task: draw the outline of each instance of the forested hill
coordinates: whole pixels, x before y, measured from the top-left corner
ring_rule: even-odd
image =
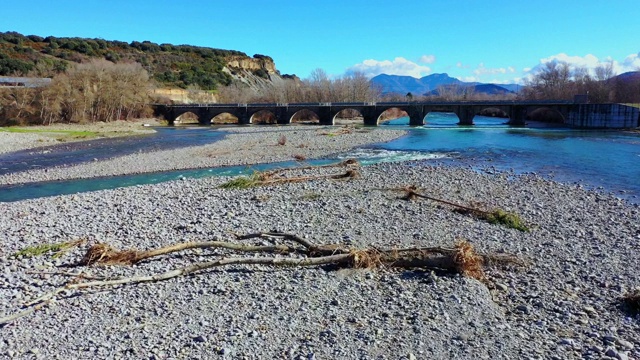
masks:
[[[158,44],[147,41],[140,42],[134,41],[130,43],[100,39],[59,37],[30,35],[26,36],[15,32],[0,32],[0,76],[20,76],[51,77],[66,70],[71,63],[79,63],[98,58],[104,59],[116,63],[133,61],[139,63],[147,70],[151,77],[160,82],[162,86],[186,88],[194,84],[204,90],[212,90],[222,85],[228,85],[233,78],[228,71],[222,71],[229,63],[238,64],[253,63],[249,70],[261,77],[268,77],[268,72],[275,72],[272,58],[262,55],[256,55],[252,58],[239,51],[184,45]]]

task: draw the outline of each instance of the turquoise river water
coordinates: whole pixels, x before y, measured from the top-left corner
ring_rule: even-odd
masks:
[[[307,161],[304,165],[329,163],[348,158],[358,158],[364,165],[388,161],[436,162],[440,164],[472,166],[480,171],[512,171],[516,173],[535,173],[561,182],[575,183],[609,192],[635,203],[640,203],[640,133],[621,131],[589,131],[533,126],[514,128],[503,125],[503,119],[475,117],[474,126],[464,127],[456,125],[457,119],[454,114],[436,114],[428,116],[424,127],[408,127],[408,118],[400,118],[382,126],[409,130],[408,135],[390,142],[359,148],[331,159]],[[160,129],[156,135],[122,140],[101,140],[82,144],[19,152],[0,156],[0,174],[100,159],[133,152],[208,143],[219,139],[224,135],[214,128],[174,129]],[[186,178],[238,175],[271,168],[300,166],[295,161],[271,164],[260,164],[249,167],[226,167],[78,180],[47,182],[0,187],[0,201],[14,201],[39,197],[162,182]]]

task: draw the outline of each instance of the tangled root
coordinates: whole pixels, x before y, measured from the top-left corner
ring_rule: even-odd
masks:
[[[89,248],[80,262],[81,265],[92,265],[96,264],[103,265],[130,265],[135,263],[139,260],[138,255],[138,251],[134,250],[130,250],[120,251],[108,245],[100,243],[97,243]]]
[[[414,185],[410,185],[399,189],[399,190],[404,191],[404,195],[399,198],[403,200],[410,201],[414,200],[419,197],[416,191],[418,190],[416,186]]]
[[[381,260],[381,255],[378,251],[371,249],[366,250],[355,250],[351,251],[353,259],[353,268],[360,269],[371,269],[380,267],[384,264]]]
[[[474,278],[478,280],[485,280],[485,276],[483,270],[483,258],[477,254],[470,243],[464,239],[456,244],[456,252],[453,256],[453,260],[456,266],[458,272],[466,276]]]

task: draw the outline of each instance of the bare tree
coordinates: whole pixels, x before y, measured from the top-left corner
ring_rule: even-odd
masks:
[[[571,73],[569,65],[564,62],[547,62],[534,76],[531,80],[526,83],[525,94],[528,99],[567,100],[573,98],[573,93],[569,90],[572,88]]]

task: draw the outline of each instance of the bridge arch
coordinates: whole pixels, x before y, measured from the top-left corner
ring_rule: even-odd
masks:
[[[211,124],[238,124],[240,123],[239,118],[239,117],[229,112],[220,112],[212,117],[210,121]]]
[[[315,112],[309,109],[301,109],[289,115],[288,114],[289,123],[294,123],[315,124],[320,124],[320,116]]]
[[[487,107],[482,109],[474,116],[478,116],[478,115],[487,117],[504,118],[509,118],[508,108],[506,112],[504,109],[497,107]]]
[[[388,123],[398,119],[410,116],[407,110],[406,110],[401,107],[389,107],[382,111],[376,118],[376,122],[379,126],[379,124]],[[410,123],[410,120],[407,120],[406,126]]]
[[[532,107],[527,110],[527,114],[525,117],[526,120],[541,122],[546,123],[555,123],[560,124],[565,123],[566,117],[557,109],[550,107],[541,106],[539,107]]]
[[[201,123],[201,116],[199,115],[195,112],[190,111],[186,110],[188,111],[183,111],[178,113],[175,117],[174,121],[173,122],[174,124],[189,125],[193,125]]]
[[[278,119],[276,114],[269,109],[258,109],[249,114],[249,123],[254,124],[278,124]]]
[[[444,127],[452,126],[456,126],[460,124],[460,119],[459,115],[452,111],[440,110],[432,110],[425,113],[423,120],[423,125],[436,126],[446,126]]]
[[[358,123],[356,122],[364,123],[365,117],[361,109],[348,107],[341,109],[333,114],[332,119],[332,124],[341,123]]]

